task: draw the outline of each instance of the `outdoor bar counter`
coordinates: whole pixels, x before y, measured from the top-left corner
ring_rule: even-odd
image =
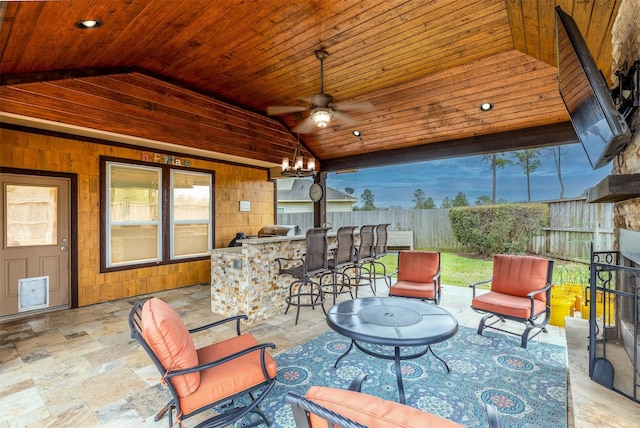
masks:
[[[281,236],[249,239],[243,240],[241,247],[218,248],[211,251],[211,304],[212,312],[226,316],[242,314],[248,315],[250,324],[283,313],[286,307],[285,298],[288,294],[288,288],[293,279],[290,275],[278,275],[278,264],[275,258],[301,258],[306,251],[305,235]],[[330,232],[328,237],[330,249],[335,246],[336,238],[335,232]]]

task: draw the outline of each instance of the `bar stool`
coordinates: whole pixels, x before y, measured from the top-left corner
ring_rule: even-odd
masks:
[[[291,306],[297,306],[295,324],[297,325],[301,306],[310,307],[321,306],[326,316],[326,312],[324,305],[325,298],[320,284],[312,279],[315,276],[326,272],[328,268],[328,245],[327,234],[330,228],[326,227],[308,229],[306,233],[306,252],[302,258],[276,258],[279,268],[278,274],[282,275],[286,274],[296,278],[289,286],[289,294],[285,299],[287,306],[285,313],[286,314]],[[301,263],[292,267],[285,267],[297,261]]]
[[[365,225],[360,228],[360,244],[356,248],[355,262],[353,266],[355,273],[354,283],[356,299],[357,297],[358,287],[369,285],[375,296],[376,291],[375,288],[375,283],[372,279],[371,272],[371,262],[374,257],[375,233],[377,225]],[[366,279],[364,279],[363,270],[367,275]]]
[[[384,279],[386,286],[391,288],[391,280],[390,275],[387,274],[385,264],[379,261],[379,259],[387,255],[387,249],[388,235],[387,230],[390,225],[388,224],[379,224],[376,229],[376,240],[375,242],[373,258],[370,262],[371,278],[374,282],[378,279]],[[377,265],[381,267],[382,272],[378,273]]]
[[[355,261],[355,239],[354,235],[356,226],[345,226],[339,228],[337,232],[337,245],[335,249],[331,250],[333,257],[328,260],[328,267],[329,271],[321,275],[320,282],[324,293],[333,294],[333,304],[335,305],[337,296],[341,294],[349,293],[353,299],[350,277],[345,272],[346,269],[352,267]],[[333,282],[327,284],[323,284],[323,278],[328,275]],[[337,281],[340,276],[340,282]]]

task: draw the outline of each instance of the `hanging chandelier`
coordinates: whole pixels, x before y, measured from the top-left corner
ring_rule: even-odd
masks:
[[[301,153],[301,146],[298,134],[297,138],[297,142],[293,158],[292,160],[287,157],[282,157],[282,175],[290,177],[305,177],[314,176],[316,172],[315,169],[315,160],[313,157],[308,158],[305,166],[305,159]]]

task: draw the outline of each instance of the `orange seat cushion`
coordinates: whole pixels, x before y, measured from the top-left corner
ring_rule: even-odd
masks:
[[[529,318],[531,314],[531,301],[529,298],[510,295],[502,293],[493,292],[489,292],[473,298],[471,306],[475,309],[523,319]],[[534,298],[534,316],[546,311],[546,303]]]
[[[225,363],[202,371],[200,378],[200,387],[192,394],[180,399],[181,410],[187,414],[204,406],[249,388],[260,384],[266,381],[261,366],[260,351],[255,351]],[[218,360],[239,351],[249,348],[259,344],[252,334],[243,334],[197,350],[198,362],[201,365]],[[267,370],[270,380],[277,375],[277,364],[267,352],[265,358]]]
[[[549,263],[547,259],[529,256],[505,255],[495,255],[493,262],[493,274],[491,286],[491,291],[513,296],[526,297],[529,292],[543,288],[546,284],[547,280],[547,272]],[[546,293],[538,293],[534,298],[546,303]]]
[[[430,299],[434,299],[436,294],[434,290],[435,288],[433,280],[430,282],[424,282],[398,281],[390,287],[389,292],[390,296],[408,297]]]
[[[439,416],[398,403],[358,392],[325,387],[313,386],[307,392],[306,397],[316,403],[345,417],[371,428],[393,428],[455,427],[459,428],[463,426]],[[311,413],[311,428],[327,428],[327,421]]]
[[[397,282],[390,287],[389,295],[394,296],[419,298],[428,299],[434,299],[436,295],[434,280],[434,276],[438,273],[439,263],[439,254],[436,252],[414,251],[400,251],[398,257],[398,267]]]
[[[181,318],[166,302],[154,297],[144,303],[141,314],[142,334],[145,340],[166,370],[176,370],[194,367],[198,365],[198,357],[194,343],[188,330]],[[187,396],[197,390],[200,384],[200,372],[174,377],[173,382],[178,396]]]

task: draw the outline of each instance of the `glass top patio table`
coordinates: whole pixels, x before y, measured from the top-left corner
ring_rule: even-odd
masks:
[[[350,352],[354,345],[362,351],[375,357],[395,360],[395,368],[401,403],[405,403],[404,391],[401,374],[400,361],[417,358],[430,352],[444,364],[449,372],[449,368],[443,360],[432,352],[430,345],[442,342],[455,335],[458,330],[457,320],[450,312],[438,306],[418,300],[395,297],[368,297],[344,301],[332,307],[327,314],[327,323],[331,329],[351,340],[351,345],[347,351],[337,359],[334,368]],[[360,345],[358,342],[394,347],[394,355],[381,353]],[[422,350],[408,355],[401,355],[400,347],[426,347]]]

